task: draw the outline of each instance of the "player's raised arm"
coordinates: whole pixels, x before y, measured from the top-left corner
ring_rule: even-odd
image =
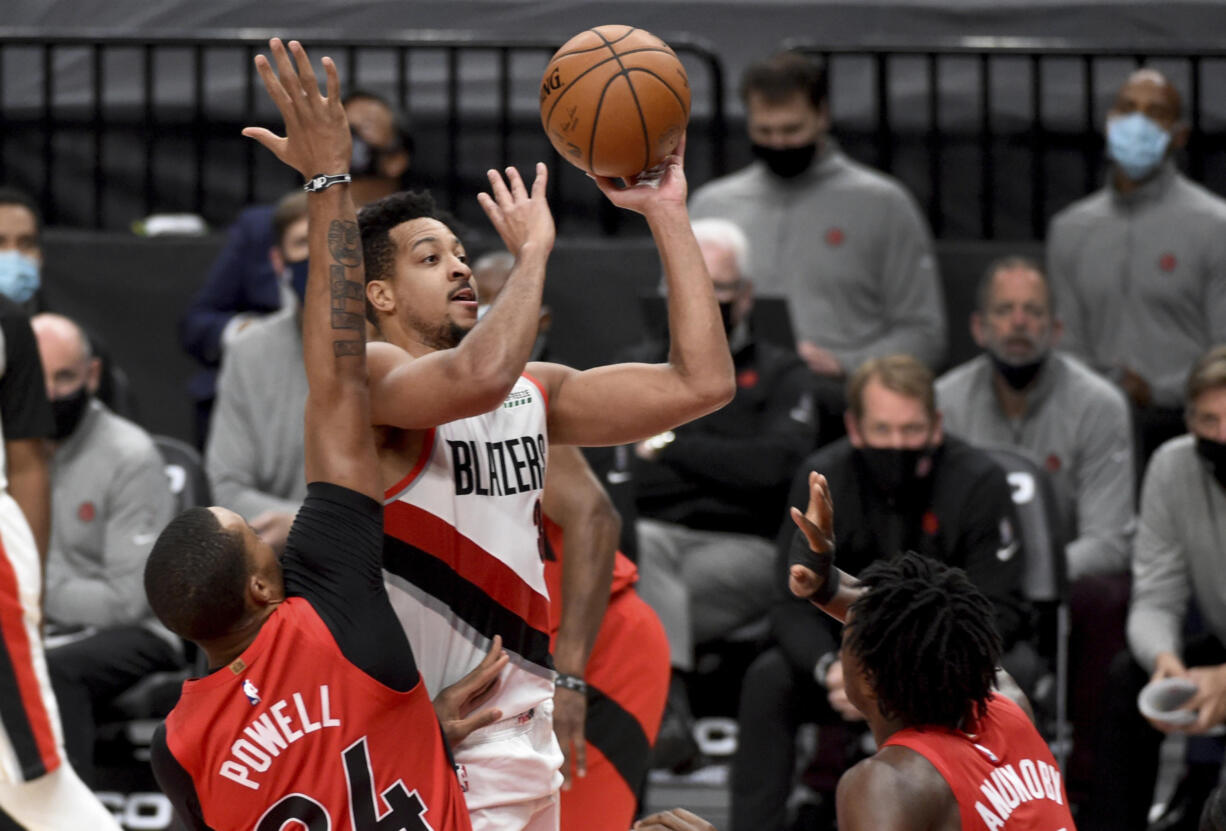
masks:
[[[863,592],[862,586],[856,579],[835,567],[834,509],[826,477],[812,470],[809,475],[809,501],[804,513],[792,506],[789,513],[797,527],[789,557],[789,588],[796,597],[806,599],[839,621],[844,622],[851,605]]]
[[[477,290],[461,243],[428,198],[411,194],[392,197],[362,211],[362,237],[370,256],[367,294],[379,329],[390,343],[372,343],[368,349],[374,425],[418,430],[490,411],[499,406],[519,378],[536,338],[546,264],[555,240],[555,228],[546,197],[547,169],[539,163],[530,189],[515,168],[488,171],[491,192],[477,198],[516,263],[492,308],[476,326]],[[403,305],[410,302],[408,291],[413,291],[411,313],[419,319],[439,307],[441,327],[424,332],[407,324]]]
[[[246,128],[242,133],[258,141],[311,183],[309,198],[309,273],[303,312],[303,348],[309,391],[306,408],[305,465],[308,481],[327,481],[380,500],[375,450],[369,429],[369,397],[366,377],[362,249],[347,178],[352,137],[341,102],[337,69],[329,57],[322,60],[327,86],[327,97],[320,94],[318,81],[304,48],[291,40],[288,51],[278,38],[269,42],[275,69],[263,55],[255,59],[267,91],[284,119],[286,135],[282,138],[263,128]]]
[[[687,187],[683,167],[684,137],[675,154],[665,158],[663,175],[658,182],[630,183],[620,190],[612,179],[593,177],[611,203],[644,215],[659,251],[667,284],[670,349],[667,364],[619,364],[578,372],[555,365],[533,365],[532,370],[550,387],[549,439],[557,444],[599,445],[622,444],[644,439],[723,407],[735,393],[732,360],[711,281],[691,227],[686,203]]]

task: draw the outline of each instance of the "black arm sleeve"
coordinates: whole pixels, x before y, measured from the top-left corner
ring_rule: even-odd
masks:
[[[364,495],[331,483],[315,482],[308,485],[308,495],[291,528],[282,562],[287,595],[306,598],[324,621],[347,659],[372,677],[396,691],[408,691],[419,681],[408,640],[391,606],[382,578],[382,505]]]
[[[152,769],[159,786],[172,804],[179,820],[190,831],[214,831],[204,820],[197,792],[189,775],[170,751],[166,739],[166,730],[165,723],[161,723],[156,730],[150,748],[150,760]]]
[[[3,424],[3,436],[6,441],[50,437],[53,431],[53,419],[47,398],[42,366],[36,342],[28,319],[23,310],[5,298],[0,304],[0,332],[3,336],[3,374],[0,378],[0,418]]]

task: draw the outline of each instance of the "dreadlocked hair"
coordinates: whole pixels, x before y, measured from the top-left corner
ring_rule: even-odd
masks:
[[[954,729],[985,716],[1002,648],[994,622],[995,610],[986,597],[969,581],[964,572],[909,551],[898,557],[873,564],[858,577],[867,589],[853,604],[844,635],[844,648],[852,651],[866,672],[883,716],[910,726],[941,726]]]

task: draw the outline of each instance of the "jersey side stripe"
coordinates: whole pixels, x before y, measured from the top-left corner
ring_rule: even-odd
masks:
[[[548,633],[548,599],[529,585],[508,565],[462,534],[444,520],[416,506],[397,500],[385,507],[385,536],[404,542],[423,555],[432,557],[465,581],[471,584],[491,600],[523,620],[529,626],[543,633]],[[405,573],[394,565],[395,552],[385,549],[384,567],[420,585],[413,572]],[[431,592],[437,597],[445,598],[451,603],[450,594]]]
[[[38,778],[59,767],[60,761],[52,725],[40,691],[40,683],[34,672],[32,650],[20,603],[17,577],[0,540],[0,597],[7,599],[0,604],[0,637],[4,641],[0,650],[0,718],[16,754],[23,775],[27,781]]]
[[[446,612],[454,616],[488,639],[501,634],[504,648],[546,669],[552,669],[547,630],[532,626],[517,614],[492,598],[479,586],[467,580],[436,557],[412,544],[388,535],[385,539],[385,569],[431,597],[447,598]]]
[[[436,437],[436,428],[430,428],[425,435],[417,461],[414,466],[406,476],[398,482],[385,490],[384,497],[385,503],[400,498],[409,487],[419,476],[429,462],[432,454]]]

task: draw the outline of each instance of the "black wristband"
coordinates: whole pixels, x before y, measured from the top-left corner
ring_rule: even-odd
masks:
[[[812,571],[820,582],[819,587],[806,599],[819,604],[827,603],[835,596],[839,587],[838,571],[834,567],[834,552],[818,554],[812,550],[807,538],[798,527],[794,533],[789,552],[788,566],[800,565]]]
[[[308,179],[304,185],[303,190],[308,193],[315,193],[320,192],[336,184],[349,184],[352,180],[350,173],[343,173],[341,174],[316,174]]]
[[[554,682],[555,687],[566,689],[586,695],[588,688],[587,683],[580,677],[564,673],[558,672],[557,671]]]

